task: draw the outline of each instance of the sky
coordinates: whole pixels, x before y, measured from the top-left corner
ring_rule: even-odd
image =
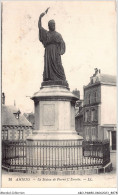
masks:
[[[33,102],[30,98],[35,92],[39,91],[41,86],[44,63],[44,48],[38,37],[38,21],[40,14],[50,7],[49,12],[42,18],[42,26],[48,30],[48,22],[50,19],[54,19],[56,23],[56,31],[61,34],[66,44],[66,52],[62,57],[62,62],[69,85],[71,91],[77,88],[80,92],[80,98],[83,99],[83,86],[88,84],[90,78],[94,72],[94,68],[101,69],[101,73],[105,74],[116,75],[116,12],[115,1],[3,1],[2,22],[2,92],[4,92],[6,97],[6,105],[14,105],[15,100],[16,107],[20,109],[22,113],[35,111]]]

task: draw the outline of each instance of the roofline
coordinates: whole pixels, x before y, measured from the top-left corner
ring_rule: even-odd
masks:
[[[31,125],[12,125],[2,124],[2,127],[14,127],[23,128],[21,127],[25,128],[23,127],[27,128],[34,127]]]
[[[96,82],[98,83],[90,84],[89,86],[89,84],[85,86],[83,86],[84,89],[91,88],[98,85],[106,85],[113,86],[117,86],[117,84],[116,83],[112,83],[100,82]]]

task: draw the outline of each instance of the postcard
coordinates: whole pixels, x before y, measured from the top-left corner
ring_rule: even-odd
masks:
[[[1,184],[4,189],[25,188],[78,188],[78,195],[80,187],[84,189],[88,188],[92,190],[94,188],[104,189],[117,188],[116,161],[116,141],[117,137],[116,132],[116,121],[117,116],[116,111],[116,93],[117,89],[116,84],[116,14],[116,1],[1,1],[1,24],[2,28],[1,32],[2,82],[2,118],[1,133],[2,151]]]

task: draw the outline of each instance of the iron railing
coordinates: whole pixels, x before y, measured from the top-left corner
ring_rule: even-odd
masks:
[[[97,140],[98,141],[83,141],[83,156],[86,157],[98,158],[99,159],[101,158],[103,162],[103,166],[104,166],[110,162],[110,145],[109,140],[105,140],[101,141]]]
[[[104,142],[83,142],[83,144],[82,145],[82,140],[60,140],[62,141],[56,140],[41,140],[39,141],[31,142],[19,141],[2,141],[2,165],[10,169],[19,170],[23,170],[27,171],[28,169],[32,169],[34,168],[38,170],[48,170],[52,169],[57,170],[69,170],[67,169],[76,170],[85,168],[96,167],[102,167],[106,165],[106,164],[110,162],[110,156],[109,143],[108,141]]]

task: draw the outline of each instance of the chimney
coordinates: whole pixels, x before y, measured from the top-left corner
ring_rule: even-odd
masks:
[[[2,93],[2,104],[5,104],[5,93]]]

